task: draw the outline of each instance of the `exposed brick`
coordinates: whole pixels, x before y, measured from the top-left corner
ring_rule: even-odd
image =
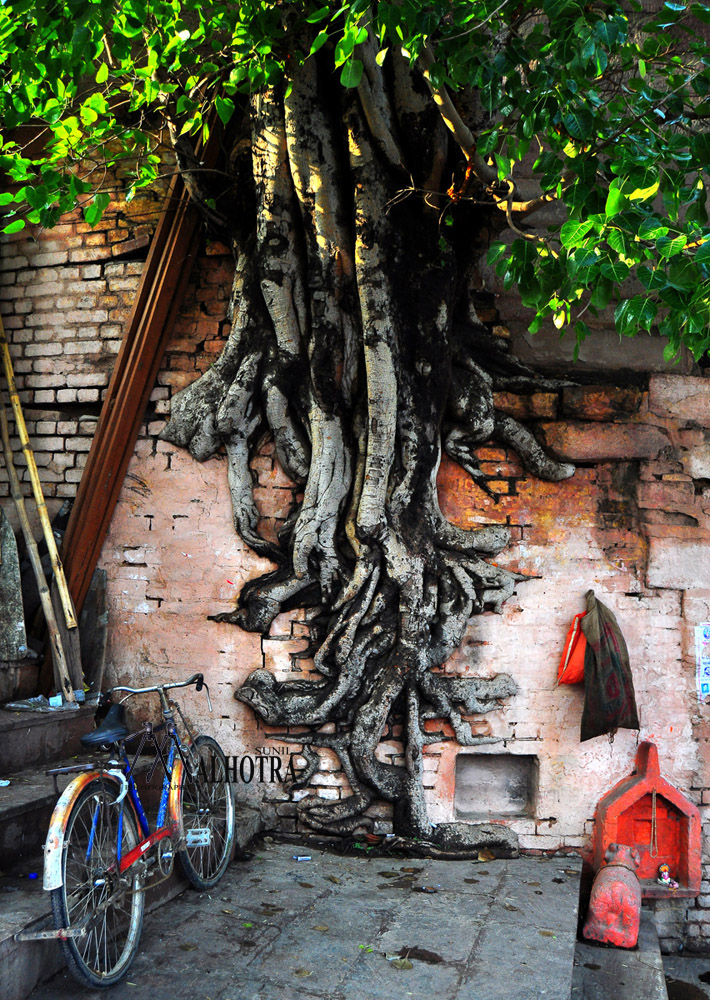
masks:
[[[108,374],[104,372],[89,372],[81,374],[72,374],[68,375],[66,380],[69,387],[98,387],[106,385],[108,381]]]
[[[31,279],[27,279],[27,283],[23,283],[23,287],[26,295],[34,299],[38,299],[61,294],[65,287],[64,283],[57,280],[47,280],[49,275],[42,275],[46,280],[35,283]]]
[[[26,357],[48,357],[61,355],[63,351],[62,345],[53,343],[42,343],[40,344],[28,344],[24,351]],[[51,363],[56,367],[56,362]]]
[[[558,422],[540,425],[546,446],[561,458],[571,461],[606,461],[622,459],[655,458],[665,449],[670,447],[670,440],[665,432],[655,427],[639,424]]]
[[[68,252],[65,250],[46,253],[40,253],[33,256],[32,259],[33,266],[38,268],[63,264],[67,262],[69,256]]]
[[[685,510],[693,506],[695,497],[693,482],[640,482],[637,492],[637,502],[640,507],[657,508],[667,511]]]
[[[505,392],[494,393],[494,404],[497,409],[517,419],[524,420],[538,418],[553,418],[557,417],[558,398],[556,393],[536,393],[529,396],[519,396]]]
[[[93,247],[85,249],[74,249],[69,252],[69,260],[74,263],[91,262],[95,262],[98,260],[105,259],[110,253],[109,247]]]
[[[650,539],[647,576],[648,587],[669,588],[684,590],[705,586],[707,578],[707,568],[710,564],[710,536],[697,541],[668,537]]]
[[[653,375],[649,382],[649,410],[655,414],[703,426],[710,427],[710,379],[689,376]]]
[[[580,418],[584,420],[611,420],[638,412],[643,396],[642,390],[629,387],[621,388],[605,385],[587,385],[583,386],[570,386],[562,392],[562,412],[567,416]]]

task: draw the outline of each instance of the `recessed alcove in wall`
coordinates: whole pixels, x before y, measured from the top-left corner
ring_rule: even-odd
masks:
[[[456,758],[454,804],[456,817],[460,819],[485,820],[497,818],[534,815],[538,783],[538,758],[533,755],[474,753],[459,753]]]

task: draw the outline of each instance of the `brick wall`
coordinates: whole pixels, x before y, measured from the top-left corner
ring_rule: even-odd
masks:
[[[63,499],[74,496],[85,465],[103,397],[122,338],[147,251],[162,204],[164,188],[139,196],[128,205],[122,197],[123,183],[121,175],[106,178],[105,186],[115,191],[102,220],[93,229],[84,222],[80,209],[62,218],[62,223],[47,233],[33,226],[0,241],[0,312],[8,339],[21,402],[51,516],[59,507]],[[16,438],[12,435],[21,480],[30,483]],[[0,472],[0,498],[10,494],[4,467]],[[4,503],[13,522],[15,512]]]
[[[498,616],[488,613],[472,620],[462,646],[442,669],[461,676],[511,672],[520,690],[499,709],[475,721],[476,729],[501,741],[462,752],[536,756],[537,786],[532,814],[508,818],[526,851],[583,850],[588,847],[596,801],[633,766],[637,734],[620,730],[612,745],[602,738],[579,744],[583,690],[556,686],[557,664],[567,628],[589,587],[615,612],[629,647],[642,726],[640,736],[658,743],[662,773],[698,802],[704,817],[704,845],[710,833],[710,710],[695,697],[693,627],[710,619],[710,382],[684,358],[676,370],[664,364],[655,338],[613,345],[613,350],[589,354],[580,368],[589,384],[525,398],[501,394],[498,406],[528,421],[543,442],[578,464],[574,478],[557,485],[526,476],[516,455],[491,443],[478,454],[495,498],[485,495],[454,463],[444,460],[439,478],[442,510],[461,526],[492,522],[510,525],[513,541],[498,560],[528,576]],[[229,609],[243,583],[271,568],[233,533],[224,456],[199,464],[183,451],[158,440],[174,392],[193,381],[216,358],[226,335],[231,262],[224,246],[208,244],[189,284],[101,559],[109,575],[110,631],[106,683],[175,679],[201,668],[210,686],[216,711],[210,718],[203,698],[191,692],[182,702],[196,722],[210,728],[231,754],[258,756],[262,748],[287,751],[232,694],[254,668],[265,665],[279,678],[310,677],[314,665],[297,657],[308,641],[305,614],[280,615],[265,638],[206,620],[208,614]],[[117,202],[100,230],[90,233],[76,215],[52,233],[13,237],[2,245],[2,308],[30,430],[51,508],[75,492],[155,219],[146,221],[147,206],[132,220]],[[690,948],[710,944],[710,850],[700,900],[656,907],[667,949],[686,937]],[[266,441],[253,465],[263,532],[274,533],[287,512],[295,489],[280,470]],[[437,823],[455,819],[455,743],[442,741],[426,748],[427,794],[431,815]],[[238,783],[240,797],[261,807],[269,821],[294,830],[295,808],[278,783],[254,780]],[[481,273],[490,309],[521,354],[528,342],[521,322],[490,274]],[[323,770],[314,786],[326,800],[348,794],[336,757],[322,750]],[[568,347],[543,338],[540,347],[549,368],[565,369]],[[377,752],[383,759],[398,760],[400,730],[396,720]],[[380,803],[370,809],[378,831],[389,831],[390,808]],[[1,473],[0,488],[6,509],[6,481]]]

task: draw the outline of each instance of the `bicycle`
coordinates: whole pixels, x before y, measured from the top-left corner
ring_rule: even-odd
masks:
[[[112,687],[101,699],[100,707],[110,706],[98,728],[80,739],[85,748],[116,750],[107,767],[95,762],[50,769],[47,774],[80,772],[65,789],[55,806],[45,845],[44,888],[50,891],[55,931],[40,932],[41,936],[58,938],[71,973],[80,983],[94,987],[112,987],[124,977],[138,950],[145,903],[145,891],[171,875],[175,856],[192,886],[208,890],[222,878],[230,859],[235,833],[234,801],[225,755],[216,740],[206,735],[194,736],[176,701],[168,701],[166,690],[195,684],[197,691],[206,690],[210,712],[213,706],[202,674],[194,674],[189,680],[137,689],[123,686]],[[155,829],[152,833],[131,772],[147,739],[164,730],[166,734],[150,773],[161,759],[165,771]],[[141,732],[132,735],[126,726],[123,702],[133,695],[158,692],[164,721],[158,727],[146,722]],[[142,732],[143,737],[132,765],[127,757],[125,742]],[[188,742],[179,739],[171,704],[175,706],[186,729]],[[126,697],[114,704],[112,694],[127,691]],[[145,881],[157,865],[158,878]],[[163,752],[167,740],[171,745],[166,759]]]

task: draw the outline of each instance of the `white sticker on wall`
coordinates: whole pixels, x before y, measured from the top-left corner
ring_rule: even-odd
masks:
[[[697,694],[699,702],[710,704],[710,623],[701,623],[695,627],[696,663]]]

